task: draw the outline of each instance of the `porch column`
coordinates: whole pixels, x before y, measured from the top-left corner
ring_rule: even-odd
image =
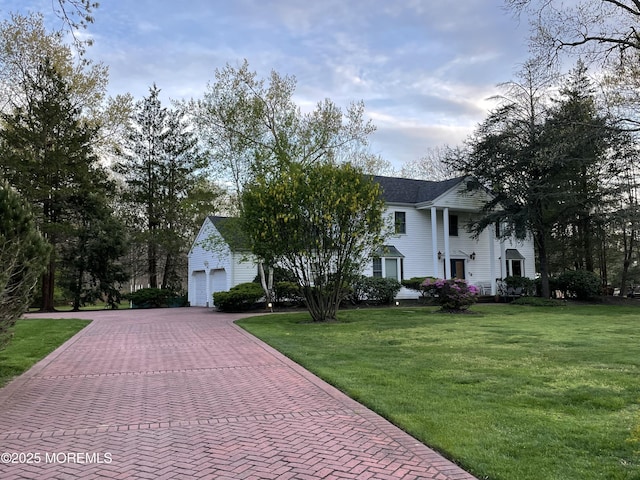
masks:
[[[495,235],[491,234],[495,233],[493,229],[491,228],[486,230],[489,237],[489,249],[490,269],[491,295],[497,295],[496,272],[495,244]]]
[[[209,307],[213,302],[210,284],[210,277],[209,262],[205,260],[204,264],[205,268],[206,288],[206,307]]]
[[[439,277],[438,255],[437,226],[437,212],[436,207],[431,207],[430,211],[431,211],[432,247],[432,256],[433,268],[432,273],[433,277]]]
[[[500,258],[500,278],[503,279],[507,276],[507,269],[506,252],[506,248],[505,243],[503,239],[501,239],[500,242],[501,257]]]
[[[443,208],[443,220],[445,259],[445,279],[450,279],[451,277],[450,247],[449,226],[449,212],[448,208]]]

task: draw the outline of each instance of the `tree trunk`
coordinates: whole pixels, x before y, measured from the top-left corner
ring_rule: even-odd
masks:
[[[54,299],[55,275],[55,262],[54,258],[50,258],[48,268],[42,276],[42,302],[40,310],[42,312],[55,312]],[[53,257],[52,253],[51,257]]]
[[[148,250],[147,248],[148,256],[148,266],[149,288],[158,288],[157,275],[157,249],[154,241],[152,240],[148,242]]]
[[[632,228],[631,232],[627,232],[626,228],[623,229],[623,266],[621,278],[620,292],[620,296],[626,296],[627,285],[633,252],[633,249],[635,241],[635,230]]]
[[[273,267],[268,267],[268,278],[265,274],[264,267],[264,262],[258,263],[261,285],[265,293],[265,297],[268,304],[274,302],[273,293],[273,277],[274,271]]]
[[[535,241],[538,248],[538,253],[541,281],[541,297],[548,298],[551,296],[549,282],[548,262],[546,248],[546,235],[542,232],[535,232]]]

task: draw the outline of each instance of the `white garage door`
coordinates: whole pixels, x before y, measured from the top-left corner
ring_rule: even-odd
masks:
[[[223,269],[217,269],[212,271],[211,277],[212,293],[223,291],[227,291],[227,282],[226,271]]]
[[[207,302],[206,281],[206,275],[205,271],[194,271],[192,280],[193,280],[195,286],[194,290],[195,294],[195,299],[191,303],[191,305],[196,306],[207,306]]]

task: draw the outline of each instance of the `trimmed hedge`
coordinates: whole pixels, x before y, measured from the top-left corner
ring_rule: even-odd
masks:
[[[368,277],[362,276],[355,280],[352,285],[352,298],[357,303],[363,301],[375,304],[391,304],[403,285],[395,279],[378,277]]]
[[[249,310],[255,307],[258,301],[264,297],[264,292],[261,286],[255,283],[250,282],[237,285],[226,292],[215,292],[213,295],[213,302],[218,310],[228,312],[239,312]]]
[[[151,308],[174,307],[183,307],[188,305],[187,296],[185,295],[180,295],[173,291],[165,289],[151,288],[144,288],[125,295],[125,298],[131,301],[133,305],[133,308]]]

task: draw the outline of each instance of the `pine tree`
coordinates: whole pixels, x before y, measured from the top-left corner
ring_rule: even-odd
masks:
[[[197,141],[186,121],[184,112],[163,107],[159,97],[160,89],[154,84],[149,91],[149,96],[138,103],[124,148],[120,153],[122,160],[116,167],[116,171],[122,174],[126,180],[126,189],[123,196],[126,202],[131,208],[130,220],[137,225],[137,240],[146,246],[147,262],[147,272],[150,287],[157,288],[160,284],[164,288],[177,289],[180,285],[179,265],[183,260],[184,249],[193,219],[189,217],[195,194],[200,196],[199,203],[206,205],[211,203],[214,197],[213,192],[207,195],[197,188],[201,181],[206,159],[197,146]]]
[[[48,267],[42,277],[42,311],[54,311],[54,292],[58,255],[61,247],[73,233],[73,222],[84,205],[84,194],[102,187],[97,179],[103,178],[92,148],[95,130],[82,121],[80,109],[71,102],[70,87],[51,62],[45,62],[38,67],[38,74],[31,87],[33,94],[25,106],[16,107],[14,111],[2,115],[3,125],[0,131],[0,147],[3,157],[2,172],[5,177],[33,207],[36,220],[46,240],[53,248]]]

